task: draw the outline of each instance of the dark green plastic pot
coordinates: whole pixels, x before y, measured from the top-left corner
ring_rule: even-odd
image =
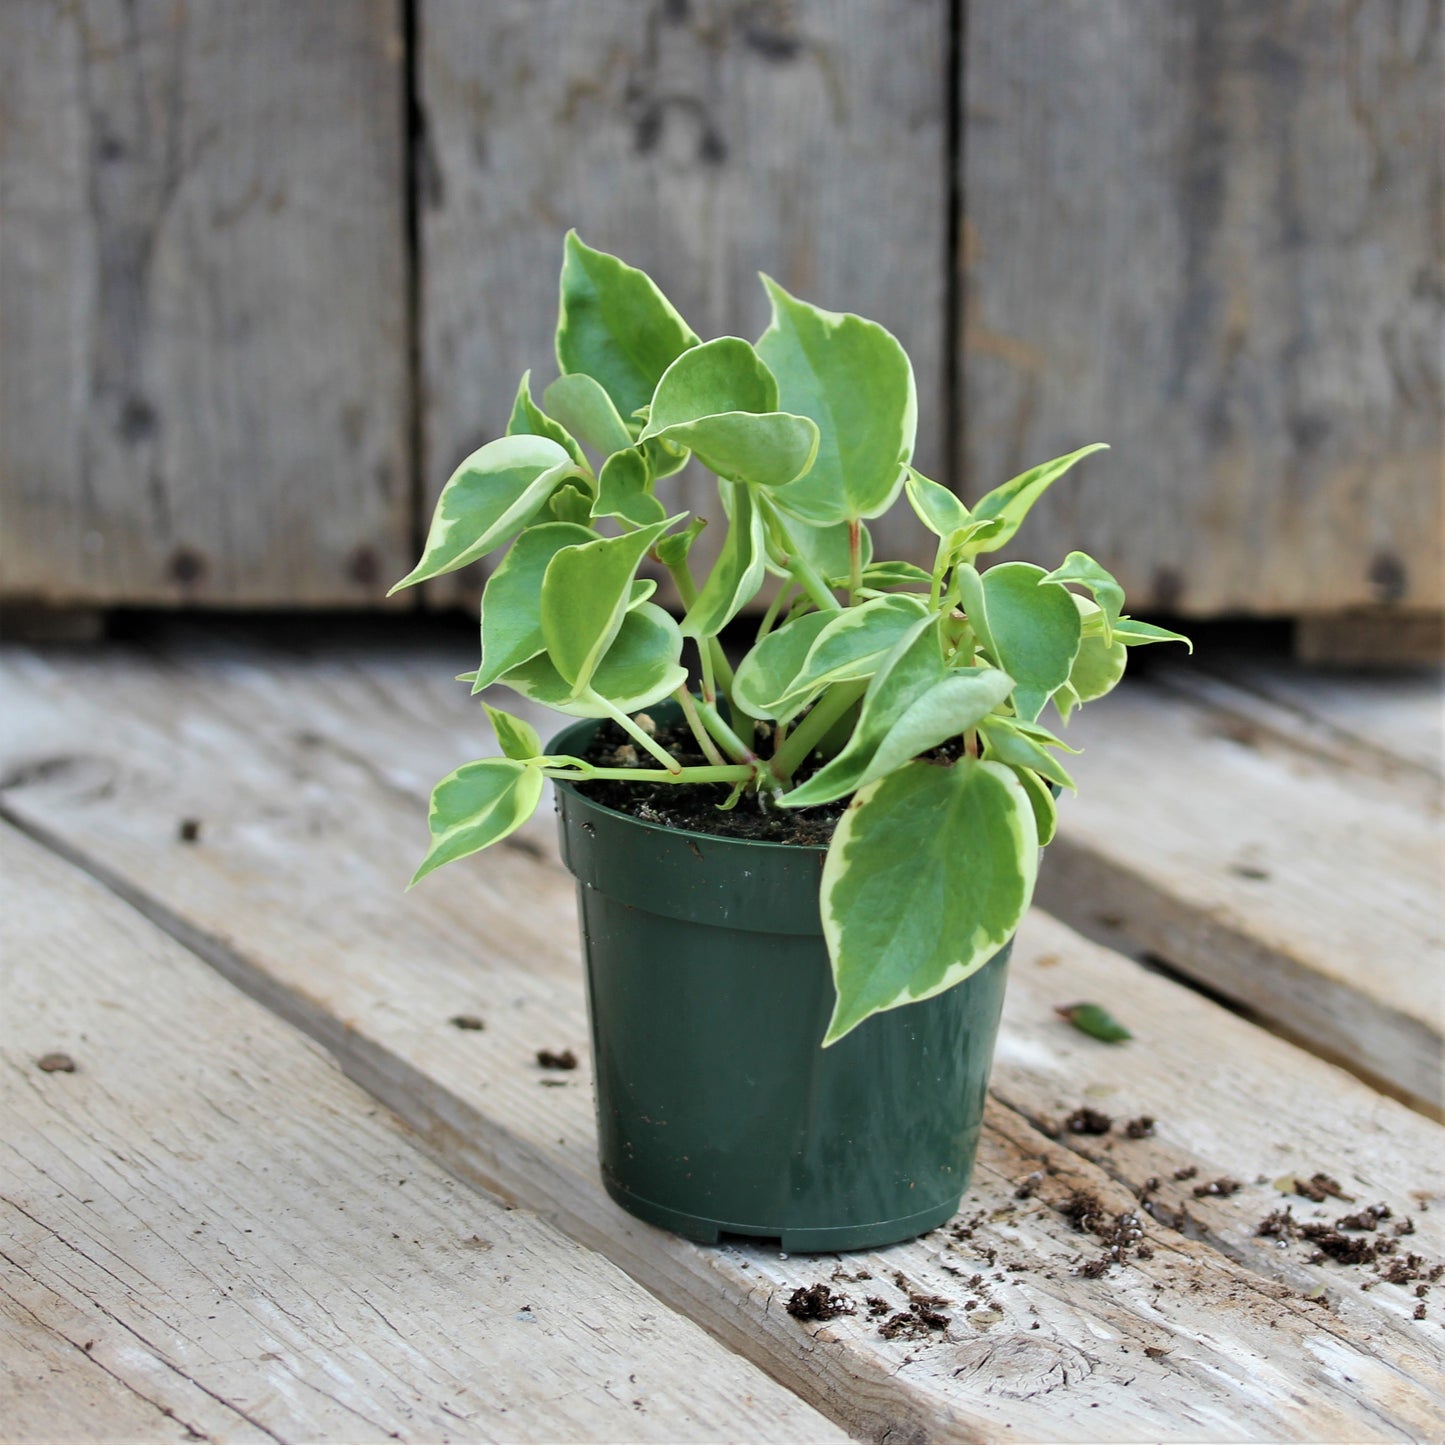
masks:
[[[879,1246],[911,1238],[945,1222],[956,1211],[972,1169],[1002,1004],[1010,944],[967,981],[936,997],[874,1016],[826,1051],[820,1047],[835,997],[817,899],[825,849],[738,840],[669,829],[614,811],[561,782],[556,786],[563,858],[577,880],[594,1052],[602,1177],[609,1192],[630,1213],[691,1238],[714,1243],[722,1234],[776,1239],[785,1251],[837,1251]],[[598,724],[588,721],[569,727],[548,745],[548,753],[582,754]]]

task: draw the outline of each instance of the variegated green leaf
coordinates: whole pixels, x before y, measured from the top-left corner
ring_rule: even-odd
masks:
[[[579,438],[603,458],[632,447],[632,436],[604,388],[590,375],[579,373],[558,377],[544,391],[544,400],[550,412],[558,418]]]
[[[775,701],[785,696],[802,668],[808,653],[819,632],[831,621],[833,614],[810,612],[797,616],[771,632],[746,655],[737,668],[731,697],[734,704],[749,716],[758,719],[773,719],[777,715],[770,710]]]
[[[1188,637],[1161,627],[1122,616],[1116,624],[1114,630],[1115,639],[1127,646],[1134,646],[1160,642],[1182,642],[1192,655],[1194,645]]]
[[[968,618],[990,660],[1016,680],[1015,707],[1020,718],[1033,722],[1053,692],[1066,682],[1080,644],[1082,623],[1072,595],[1060,584],[1044,582],[1044,569],[1025,562],[999,563],[981,575],[969,565],[960,566],[955,572]]]
[[[1033,810],[1022,786],[1008,767],[964,757],[950,766],[911,762],[866,787],[852,802],[835,831],[823,872],[821,897],[824,932],[832,962],[837,1000],[824,1042],[831,1045],[874,1014],[935,995],[962,981],[989,961],[1013,935],[1031,899],[1036,875],[1038,840]]]
[[[778,381],[780,407],[814,420],[821,434],[818,453],[810,472],[777,493],[777,504],[791,515],[818,526],[876,516],[887,510],[897,495],[914,446],[917,417],[916,390],[910,361],[896,339],[880,325],[856,316],[826,311],[796,299],[770,279],[763,277],[772,305],[772,320],[756,348]]]
[[[654,547],[655,554],[662,564],[670,568],[683,566],[696,539],[707,526],[706,518],[695,517],[683,531],[665,536],[659,539]]]
[[[532,815],[543,793],[542,770],[508,758],[490,758],[465,765],[443,779],[433,791],[428,820],[432,840],[430,849],[411,880],[412,885],[442,865],[481,850],[507,836]]]
[[[998,716],[985,719],[978,727],[985,744],[986,756],[1014,767],[1030,769],[1045,779],[1077,793],[1077,787],[1071,776],[1054,755],[1038,741],[1016,727],[1011,719]]]
[[[1053,789],[1031,768],[1013,768],[1014,773],[1027,795],[1034,814],[1040,848],[1046,847],[1055,835],[1057,823],[1057,804]]]
[[[687,681],[687,670],[679,664],[683,640],[677,625],[664,610],[647,601],[626,613],[616,637],[593,674],[589,691],[575,697],[572,685],[560,675],[545,652],[507,673],[501,681],[530,700],[575,717],[601,717],[610,715],[608,708],[597,703],[598,696],[623,712],[632,713],[658,703]]]
[[[521,378],[507,429],[507,435],[534,435],[546,437],[564,447],[580,469],[588,469],[587,460],[579,444],[563,426],[536,406],[531,396],[530,385],[531,373],[529,369]]]
[[[542,743],[535,729],[526,721],[484,702],[483,706],[505,757],[521,761],[536,759],[542,755]]]
[[[1078,461],[1097,451],[1107,449],[1106,444],[1092,444],[1067,455],[1057,458],[1028,470],[985,495],[971,509],[973,517],[980,520],[999,518],[1005,524],[1001,530],[987,539],[986,545],[975,550],[984,551],[996,550],[1010,541],[1030,509],[1051,485],[1069,471]]]
[[[1013,688],[1013,679],[993,668],[972,668],[950,672],[904,710],[888,730],[858,781],[861,788],[926,752],[974,728],[1006,700]]]
[[[909,502],[921,522],[939,538],[946,539],[971,521],[969,510],[951,491],[926,477],[910,466],[906,469],[907,477],[905,486]]]
[[[623,536],[597,539],[558,550],[546,567],[541,586],[541,626],[549,659],[577,696],[589,688],[595,668],[615,639],[627,612],[638,564],[669,523],[664,520]]]
[[[532,526],[521,534],[485,584],[481,607],[482,664],[475,677],[473,692],[479,692],[515,667],[544,651],[546,646],[541,623],[541,585],[551,560],[562,548],[589,543],[596,535],[588,527],[558,522]]]
[[[861,580],[865,588],[881,589],[906,587],[928,589],[931,584],[931,577],[928,572],[914,564],[904,561],[886,561],[873,564],[865,568]]]
[[[1127,664],[1127,648],[1117,636],[1109,643],[1103,630],[1093,631],[1087,626],[1092,619],[1107,622],[1104,610],[1087,598],[1075,596],[1074,601],[1084,625],[1084,634],[1069,674],[1067,691],[1056,700],[1061,716],[1065,721],[1074,707],[1101,697],[1110,692],[1123,677]]]
[[[585,527],[589,525],[592,513],[592,496],[576,483],[569,482],[558,489],[548,501],[544,514],[556,520]]]
[[[622,418],[632,416],[637,409],[649,403],[664,371],[682,351],[698,344],[698,339],[649,276],[611,255],[589,248],[572,230],[567,237],[561,283],[561,301],[556,341],[557,360],[562,373],[588,373],[604,387]]]
[[[558,485],[576,473],[576,465],[564,447],[555,441],[540,436],[518,435],[492,441],[472,454],[455,470],[438,499],[422,558],[414,569],[391,589],[391,593],[454,570],[480,558],[519,531],[544,504]]]
[[[764,523],[750,489],[723,481],[720,486],[732,489],[729,530],[717,561],[682,623],[683,636],[701,640],[715,636],[757,592],[765,573]]]
[[[780,795],[778,805],[792,807],[813,806],[843,798],[856,790],[876,750],[899,717],[946,675],[938,618],[926,615],[911,627],[879,665],[863,697],[861,709],[850,740],[837,755],[802,785]]]
[[[1092,558],[1081,551],[1071,551],[1061,566],[1048,574],[1045,580],[1060,583],[1075,583],[1088,588],[1097,606],[1103,640],[1107,647],[1113,644],[1113,628],[1119,620],[1125,598],[1124,589],[1112,575]]]
[[[666,518],[665,510],[651,492],[651,478],[644,452],[635,446],[611,454],[599,471],[597,495],[592,510],[593,517],[618,517],[638,526],[646,526]]]

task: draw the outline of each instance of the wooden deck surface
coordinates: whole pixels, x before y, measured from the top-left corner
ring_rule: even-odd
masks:
[[[1019,938],[978,1172],[957,1222],[912,1244],[850,1256],[784,1257],[764,1246],[697,1247],[622,1214],[597,1181],[585,1015],[571,895],[545,813],[503,846],[404,895],[434,777],[491,746],[448,644],[261,646],[243,634],[175,632],[162,642],[70,651],[9,648],[0,659],[0,795],[5,851],[3,1080],[6,1240],[0,1265],[0,1417],[12,1439],[679,1439],[1142,1440],[1408,1440],[1433,1438],[1445,1413],[1445,1327],[1445,1136],[1436,1122],[1358,1077],[1369,1073],[1427,1101],[1439,1035],[1439,801],[1427,699],[1407,746],[1357,692],[1320,703],[1243,678],[1219,681],[1299,720],[1257,715],[1244,741],[1240,699],[1155,679],[1100,705],[1131,766],[1112,773],[1103,731],[1079,760],[1084,797],[1064,803],[1059,893],[1106,919],[1080,919],[1238,999],[1296,1043],[1036,909]],[[1357,1238],[1392,1249],[1372,1265],[1310,1260],[1314,1243],[1259,1235],[1259,1223],[1285,1206],[1301,1224],[1325,1223],[1374,1204],[1391,1213]],[[947,1327],[887,1340],[865,1301],[907,1312],[911,1294],[944,1296]],[[1081,998],[1106,1003],[1136,1036],[1113,1048],[1072,1031],[1053,1010]],[[850,1298],[857,1313],[803,1324],[785,1310],[793,1289],[821,1281]],[[1104,1269],[1096,1223],[1137,1215],[1148,1248]],[[1185,799],[1162,792],[1155,749],[1182,740],[1194,765]],[[1107,1135],[1073,1134],[1064,1122],[1081,1105],[1113,1117]],[[571,1047],[583,1061],[574,1075],[539,1071],[535,1051]],[[1269,800],[1288,784],[1309,797],[1294,820]],[[1322,1174],[1347,1198],[1291,1192]],[[76,1071],[40,1069],[50,1053],[67,1054]]]

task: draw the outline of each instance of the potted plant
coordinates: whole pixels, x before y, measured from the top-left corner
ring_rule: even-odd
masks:
[[[1119,682],[1129,646],[1184,638],[1124,615],[1120,584],[1080,551],[1052,571],[1022,561],[977,565],[1008,542],[1042,493],[1097,446],[1037,466],[967,505],[911,467],[917,404],[911,364],[897,340],[877,323],[807,305],[764,276],[773,316],[761,338],[700,341],[648,276],[570,235],[566,239],[554,380],[536,403],[524,374],[505,435],[467,457],[442,490],[421,561],[397,587],[416,585],[508,546],[484,586],[476,693],[496,683],[580,720],[546,745],[524,719],[487,707],[503,755],[466,763],[436,786],[430,809],[431,846],[414,879],[503,839],[535,811],[547,777],[556,780],[564,859],[577,877],[591,1011],[603,1176],[614,1197],[639,1216],[704,1240],[728,1233],[777,1237],[785,1249],[851,1249],[905,1239],[945,1221],[956,1209],[973,1161],[1012,935],[1030,903],[1040,848],[1053,836],[1057,791],[1074,786],[1057,754],[1073,751],[1039,720],[1050,702],[1063,719]],[[867,525],[904,495],[936,542],[932,568],[874,557]],[[666,481],[691,459],[716,476],[720,506],[708,520],[670,509]],[[772,586],[750,650],[733,667],[719,636]],[[688,555],[707,523],[725,529],[720,552],[705,578],[695,578]],[[647,567],[667,569],[683,605],[681,624],[656,604]]]

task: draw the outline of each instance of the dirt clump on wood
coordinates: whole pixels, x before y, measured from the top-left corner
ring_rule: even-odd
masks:
[[[68,1054],[60,1052],[52,1052],[44,1055],[36,1061],[36,1065],[42,1072],[51,1073],[59,1072],[72,1073],[77,1072],[77,1066],[72,1058]]]
[[[1071,1134],[1101,1136],[1110,1132],[1113,1122],[1111,1117],[1088,1106],[1081,1106],[1073,1111],[1065,1120],[1065,1127]]]
[[[789,1315],[801,1321],[814,1321],[825,1322],[843,1315],[853,1315],[857,1310],[852,1300],[843,1294],[831,1292],[826,1284],[821,1282],[795,1289],[786,1306]]]
[[[1125,1126],[1125,1135],[1131,1139],[1141,1139],[1155,1135],[1156,1120],[1152,1116],[1142,1115],[1127,1122]]]
[[[540,1068],[562,1071],[572,1071],[578,1067],[578,1058],[571,1048],[559,1051],[543,1048],[536,1052],[536,1063]]]

